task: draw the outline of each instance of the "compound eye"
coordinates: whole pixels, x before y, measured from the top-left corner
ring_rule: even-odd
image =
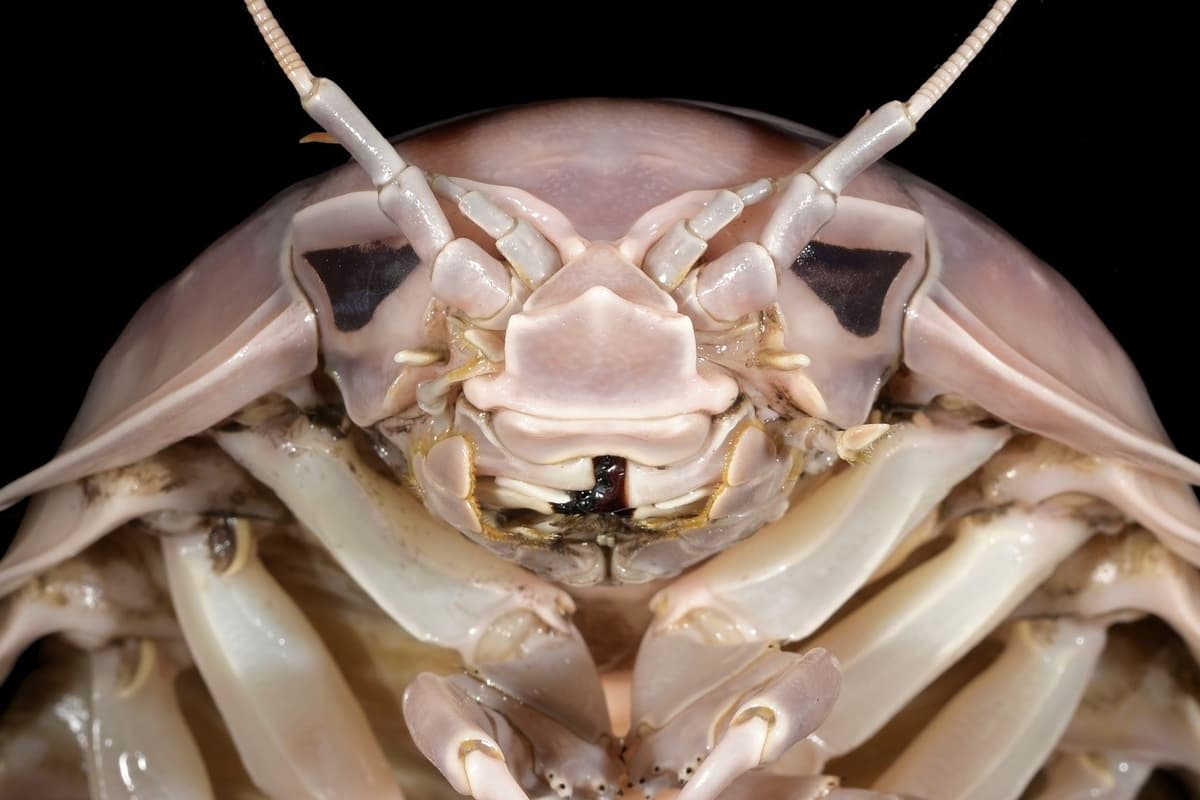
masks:
[[[421,261],[410,245],[394,246],[382,241],[374,241],[366,244],[308,251],[303,256],[313,268],[324,287],[329,300],[336,329],[345,332],[356,331],[366,326],[371,320],[380,304],[405,281]]]
[[[814,240],[801,252],[790,268],[834,314],[840,326],[856,337],[865,338],[875,335],[879,330],[885,300],[894,281],[903,267],[912,257],[911,252],[847,247]]]
[[[433,367],[412,366],[395,361],[397,352],[431,348],[429,319],[433,302],[430,264],[423,262],[391,220],[379,208],[377,191],[365,190],[332,197],[302,208],[294,217],[290,257],[294,277],[316,315],[324,370],[340,388],[348,415],[357,425],[365,426],[395,414],[415,402],[416,384],[431,377]]]
[[[850,196],[840,197],[836,213],[780,277],[778,304],[784,328],[784,350],[806,354],[812,363],[801,372],[781,373],[778,379],[798,405],[807,412],[845,428],[865,422],[880,388],[899,363],[905,310],[925,271],[925,220],[917,211]]]

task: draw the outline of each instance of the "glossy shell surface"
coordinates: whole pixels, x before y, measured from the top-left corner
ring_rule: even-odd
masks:
[[[1164,325],[1156,325],[1157,329],[1156,343],[1147,346],[1147,350],[1151,353],[1163,353],[1164,349],[1171,349],[1172,344],[1164,344],[1163,339],[1168,339],[1169,342],[1174,342],[1175,349],[1187,349],[1189,342],[1194,343],[1194,337],[1187,339],[1189,325],[1177,323],[1181,318],[1181,313],[1171,312],[1170,300],[1178,301],[1178,297],[1172,297],[1170,291],[1164,293],[1161,281],[1153,276],[1158,274],[1151,271],[1155,267],[1147,266],[1140,269],[1136,266],[1132,271],[1136,277],[1136,287],[1130,288],[1130,283],[1123,283],[1117,294],[1121,294],[1126,307],[1137,306],[1141,308],[1152,307],[1157,309],[1158,313],[1154,317]],[[1123,239],[1123,245],[1115,245],[1098,254],[1094,250],[1088,259],[1092,264],[1109,263],[1109,253],[1120,253],[1121,257],[1116,260],[1118,264],[1126,264],[1135,261],[1140,265],[1149,264],[1156,264],[1165,259],[1159,257],[1151,243],[1141,243],[1153,241],[1150,236],[1145,239],[1138,240],[1140,245],[1136,248],[1128,245],[1129,239]],[[1157,439],[1161,435],[1154,422],[1152,414],[1148,415],[1142,406],[1142,402],[1134,392],[1131,396],[1127,391],[1123,396],[1130,399],[1118,399],[1108,403],[1110,409],[1116,409],[1116,417],[1123,417],[1133,428],[1140,428],[1152,437]],[[1044,162],[1033,161],[1033,157],[1028,157],[1014,168],[1033,176],[1033,185],[1039,184],[1037,179],[1045,179],[1055,184],[1060,184],[1060,180],[1049,177],[1053,174],[1051,169],[1044,166]],[[1038,188],[1026,188],[1024,196],[1026,200],[1025,207],[1037,207],[1038,202],[1051,206],[1051,211],[1055,209],[1061,210],[1055,215],[1049,212],[1044,212],[1042,222],[1045,223],[1045,217],[1054,217],[1056,225],[1059,217],[1067,217],[1061,211],[1063,203],[1049,203],[1044,199],[1045,195],[1043,191]],[[1098,448],[1093,446],[1095,440],[1068,427],[1045,432],[1057,434],[1059,438],[1071,441],[1085,451],[1093,451]],[[515,180],[513,175],[488,175],[480,174],[480,170],[468,160],[467,165],[468,169],[463,170],[462,174],[475,178],[489,180],[506,179],[501,182],[512,182],[512,184],[522,185],[524,181],[521,175],[517,175]],[[1174,433],[1182,429],[1183,435],[1176,433],[1176,441],[1183,453],[1195,453],[1194,447],[1188,444],[1188,434],[1189,428],[1185,422],[1182,428],[1175,428],[1175,423],[1171,421],[1170,411],[1167,412],[1168,420],[1165,427],[1169,432]],[[1051,361],[1057,358],[1057,367],[1051,367],[1050,372],[1057,372],[1061,374],[1065,371],[1069,373],[1074,368],[1079,366],[1068,354],[1061,357],[1051,355]],[[1008,303],[1003,306],[990,307],[978,306],[978,313],[979,317],[995,319],[1004,315],[1004,308],[1008,307]],[[264,550],[264,558],[268,558],[270,564],[274,564],[281,569],[288,569],[287,556],[279,552],[272,553],[269,548]],[[336,630],[337,620],[327,620],[319,624],[320,631],[326,639],[326,643],[336,650],[336,645],[331,643],[329,638],[337,635],[330,632]],[[444,670],[452,667],[448,664],[440,664],[432,663],[437,660],[432,656],[427,655],[416,658],[413,664],[420,663],[423,668],[430,668]],[[1038,336],[1027,336],[1024,347],[1018,344],[1019,349],[1024,349],[1035,361],[1037,358]],[[581,595],[575,598],[581,608],[580,619],[586,622],[588,617],[588,600],[586,595]],[[978,298],[975,302],[983,303],[985,300],[994,299],[999,295],[995,291],[983,290],[973,294]],[[1073,253],[1077,253],[1082,246],[1080,242],[1080,237],[1076,236],[1068,252],[1067,259],[1074,259]],[[1128,375],[1125,367],[1117,367],[1116,372],[1121,373],[1121,380],[1116,382],[1122,386],[1130,386]],[[856,766],[852,765],[850,770],[858,769],[860,775],[870,775],[875,774],[870,767],[860,764]],[[304,592],[299,585],[305,582],[296,577],[295,585],[288,585],[295,595],[301,596]],[[1147,222],[1137,217],[1139,211],[1134,211],[1134,217],[1139,221],[1129,226],[1141,230],[1147,229]],[[1112,387],[1105,386],[1103,380],[1098,380],[1092,388],[1102,395]],[[571,199],[567,193],[557,202],[564,211],[570,205]],[[1022,331],[1019,326],[1012,327],[1014,342],[1029,331]],[[422,159],[419,150],[414,150],[413,160],[424,168],[427,164]],[[1148,291],[1152,299],[1145,302],[1138,302],[1139,291]],[[1167,390],[1163,392],[1158,392],[1159,397],[1175,398],[1182,392],[1173,392]],[[997,410],[997,415],[1012,420],[1013,414],[1019,414],[1020,409],[1006,413]],[[169,564],[184,564],[185,554],[178,557],[169,557]],[[343,77],[341,72],[338,72],[338,78],[343,85],[353,86],[352,80]],[[1069,770],[1073,764],[1061,763],[1056,763],[1054,769]],[[597,657],[604,657],[604,645],[597,649],[594,641],[593,654],[601,654]],[[369,108],[368,101],[364,101],[358,91],[354,93],[362,106]],[[973,397],[976,401],[988,407],[988,398],[982,397]],[[938,118],[935,114],[923,127],[934,128],[934,121]],[[594,107],[603,110],[607,108],[628,110],[633,107],[622,107],[614,106],[610,107],[596,106]],[[1180,333],[1171,330],[1170,324],[1177,324],[1183,332],[1180,339]],[[400,674],[401,670],[394,677],[397,687],[403,684]],[[1117,176],[1111,174],[1111,170],[1105,167],[1105,172],[1110,175],[1110,181],[1118,181]],[[1086,338],[1093,343],[1097,342],[1098,333],[1094,333]],[[103,664],[98,668],[95,663],[92,667],[92,675],[100,674],[95,671],[102,668]],[[174,186],[176,181],[163,181],[163,186]],[[779,638],[804,638],[799,636],[790,637],[785,633],[781,633]],[[253,774],[255,768],[250,767],[254,780],[259,781],[259,776]],[[1044,640],[1048,633],[1039,633],[1040,640]],[[644,602],[644,597],[638,597],[638,599],[629,602]],[[919,133],[917,138],[913,140],[914,144],[923,138]],[[1024,633],[1013,634],[1019,642],[1020,638]],[[458,170],[451,167],[446,172],[458,172]],[[140,632],[144,636],[155,636],[151,633]],[[1080,637],[1085,638],[1091,634],[1081,633]],[[413,778],[414,781],[422,781],[426,778]],[[386,122],[377,120],[381,126],[385,126]],[[24,467],[28,468],[29,462],[23,461]],[[298,574],[305,570],[297,566]],[[306,608],[310,614],[316,613],[310,608]],[[1138,356],[1134,353],[1134,362],[1138,361]],[[197,173],[204,173],[204,169],[198,169]],[[636,639],[637,630],[631,632]],[[262,378],[270,383],[269,376]],[[594,636],[595,628],[588,635]],[[960,133],[960,141],[966,134]],[[1147,284],[1154,288],[1146,290]],[[271,294],[269,286],[265,293]],[[1163,407],[1162,401],[1159,401],[1159,408]],[[440,169],[436,166],[430,166],[431,169]],[[920,205],[919,201],[914,201],[914,205]],[[82,429],[88,427],[84,421]],[[177,571],[182,567],[171,567]],[[952,229],[954,225],[950,225],[946,230]],[[1118,394],[1125,391],[1118,388]],[[1121,272],[1121,267],[1117,266],[1117,271]],[[123,385],[131,381],[121,381]],[[1048,613],[1056,613],[1051,608]],[[271,786],[281,786],[277,782]],[[186,184],[187,181],[180,181],[180,184]],[[234,408],[243,403],[237,402]],[[245,745],[240,745],[244,750],[245,758]],[[885,194],[891,190],[882,190]],[[918,190],[918,194],[924,192],[924,190]],[[1062,264],[1062,258],[1056,262]],[[368,716],[371,716],[371,712],[368,708]],[[295,295],[288,296],[295,300]],[[149,450],[156,450],[156,445]],[[306,603],[301,600],[301,607]],[[360,697],[360,702],[367,701]],[[1068,377],[1067,384],[1072,383]],[[355,684],[353,677],[350,683]],[[168,159],[161,163],[169,163]],[[546,191],[554,191],[552,187]],[[1008,402],[1008,398],[1004,398],[1004,402]],[[199,211],[195,211],[196,215],[199,216]],[[228,306],[222,306],[228,311]],[[168,444],[165,439],[162,444]],[[1159,225],[1163,223],[1159,218]],[[247,397],[243,399],[252,399],[252,397]],[[270,782],[270,778],[263,779]],[[1121,174],[1119,169],[1116,174]],[[991,408],[996,411],[996,406]],[[501,168],[500,173],[505,172]],[[927,204],[932,200],[926,200]],[[1103,213],[1103,209],[1097,213]],[[14,476],[18,472],[14,470]],[[971,500],[965,500],[969,504]],[[1042,613],[1046,613],[1045,607]],[[409,789],[411,795],[413,789]],[[211,199],[209,204],[214,203]],[[1142,315],[1147,312],[1141,311]],[[131,383],[137,384],[136,380]],[[1152,396],[1154,391],[1152,385]],[[791,114],[797,116],[801,114]],[[176,600],[176,605],[180,601]],[[595,127],[603,127],[599,125]],[[666,192],[670,194],[674,192]],[[1047,254],[1043,251],[1043,255]]]

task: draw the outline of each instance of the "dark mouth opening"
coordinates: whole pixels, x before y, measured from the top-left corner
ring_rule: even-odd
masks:
[[[570,501],[552,505],[555,512],[566,515],[599,514],[608,514],[620,516],[630,516],[633,510],[626,502],[624,489],[626,469],[626,458],[615,456],[606,455],[593,458],[593,464],[595,483],[591,489],[570,492],[571,497]]]

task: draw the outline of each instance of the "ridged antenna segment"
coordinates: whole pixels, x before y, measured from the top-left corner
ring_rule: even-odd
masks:
[[[247,9],[254,19],[258,29],[275,57],[279,65],[302,98],[307,96],[312,92],[314,85],[314,77],[284,31],[275,19],[265,0],[245,0]]]
[[[265,0],[245,0],[246,6],[277,61],[299,94],[302,107],[330,136],[340,143],[366,172],[377,189],[379,208],[402,232],[415,252],[424,262],[432,264],[453,237],[453,232],[421,169],[406,163],[393,146],[334,81],[313,76],[270,11]]]
[[[1015,4],[1017,0],[996,0],[990,11],[952,55],[916,92],[906,103],[908,113],[914,123],[918,121],[946,91],[962,73],[991,37]]]

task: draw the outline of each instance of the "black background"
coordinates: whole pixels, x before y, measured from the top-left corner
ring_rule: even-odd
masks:
[[[152,5],[24,9],[6,32],[34,47],[33,55],[4,55],[9,217],[1,330],[5,359],[2,484],[45,461],[56,450],[100,358],[147,294],[181,270],[201,249],[288,184],[345,160],[337,147],[296,144],[313,128],[237,0]],[[1184,453],[1200,458],[1192,388],[1197,357],[1193,180],[1196,140],[1182,113],[1193,108],[1191,27],[1169,25],[1169,5],[1023,1],[987,51],[892,159],[980,208],[1067,276],[1100,314],[1140,367],[1168,430]],[[745,3],[726,6],[491,5],[488,12],[404,3],[277,3],[274,9],[315,73],[335,78],[386,134],[478,109],[554,97],[598,95],[687,97],[759,109],[835,133],[844,133],[865,110],[908,95],[954,49],[986,9],[986,2],[794,3],[779,11]],[[16,523],[11,511],[0,520],[0,541]]]

